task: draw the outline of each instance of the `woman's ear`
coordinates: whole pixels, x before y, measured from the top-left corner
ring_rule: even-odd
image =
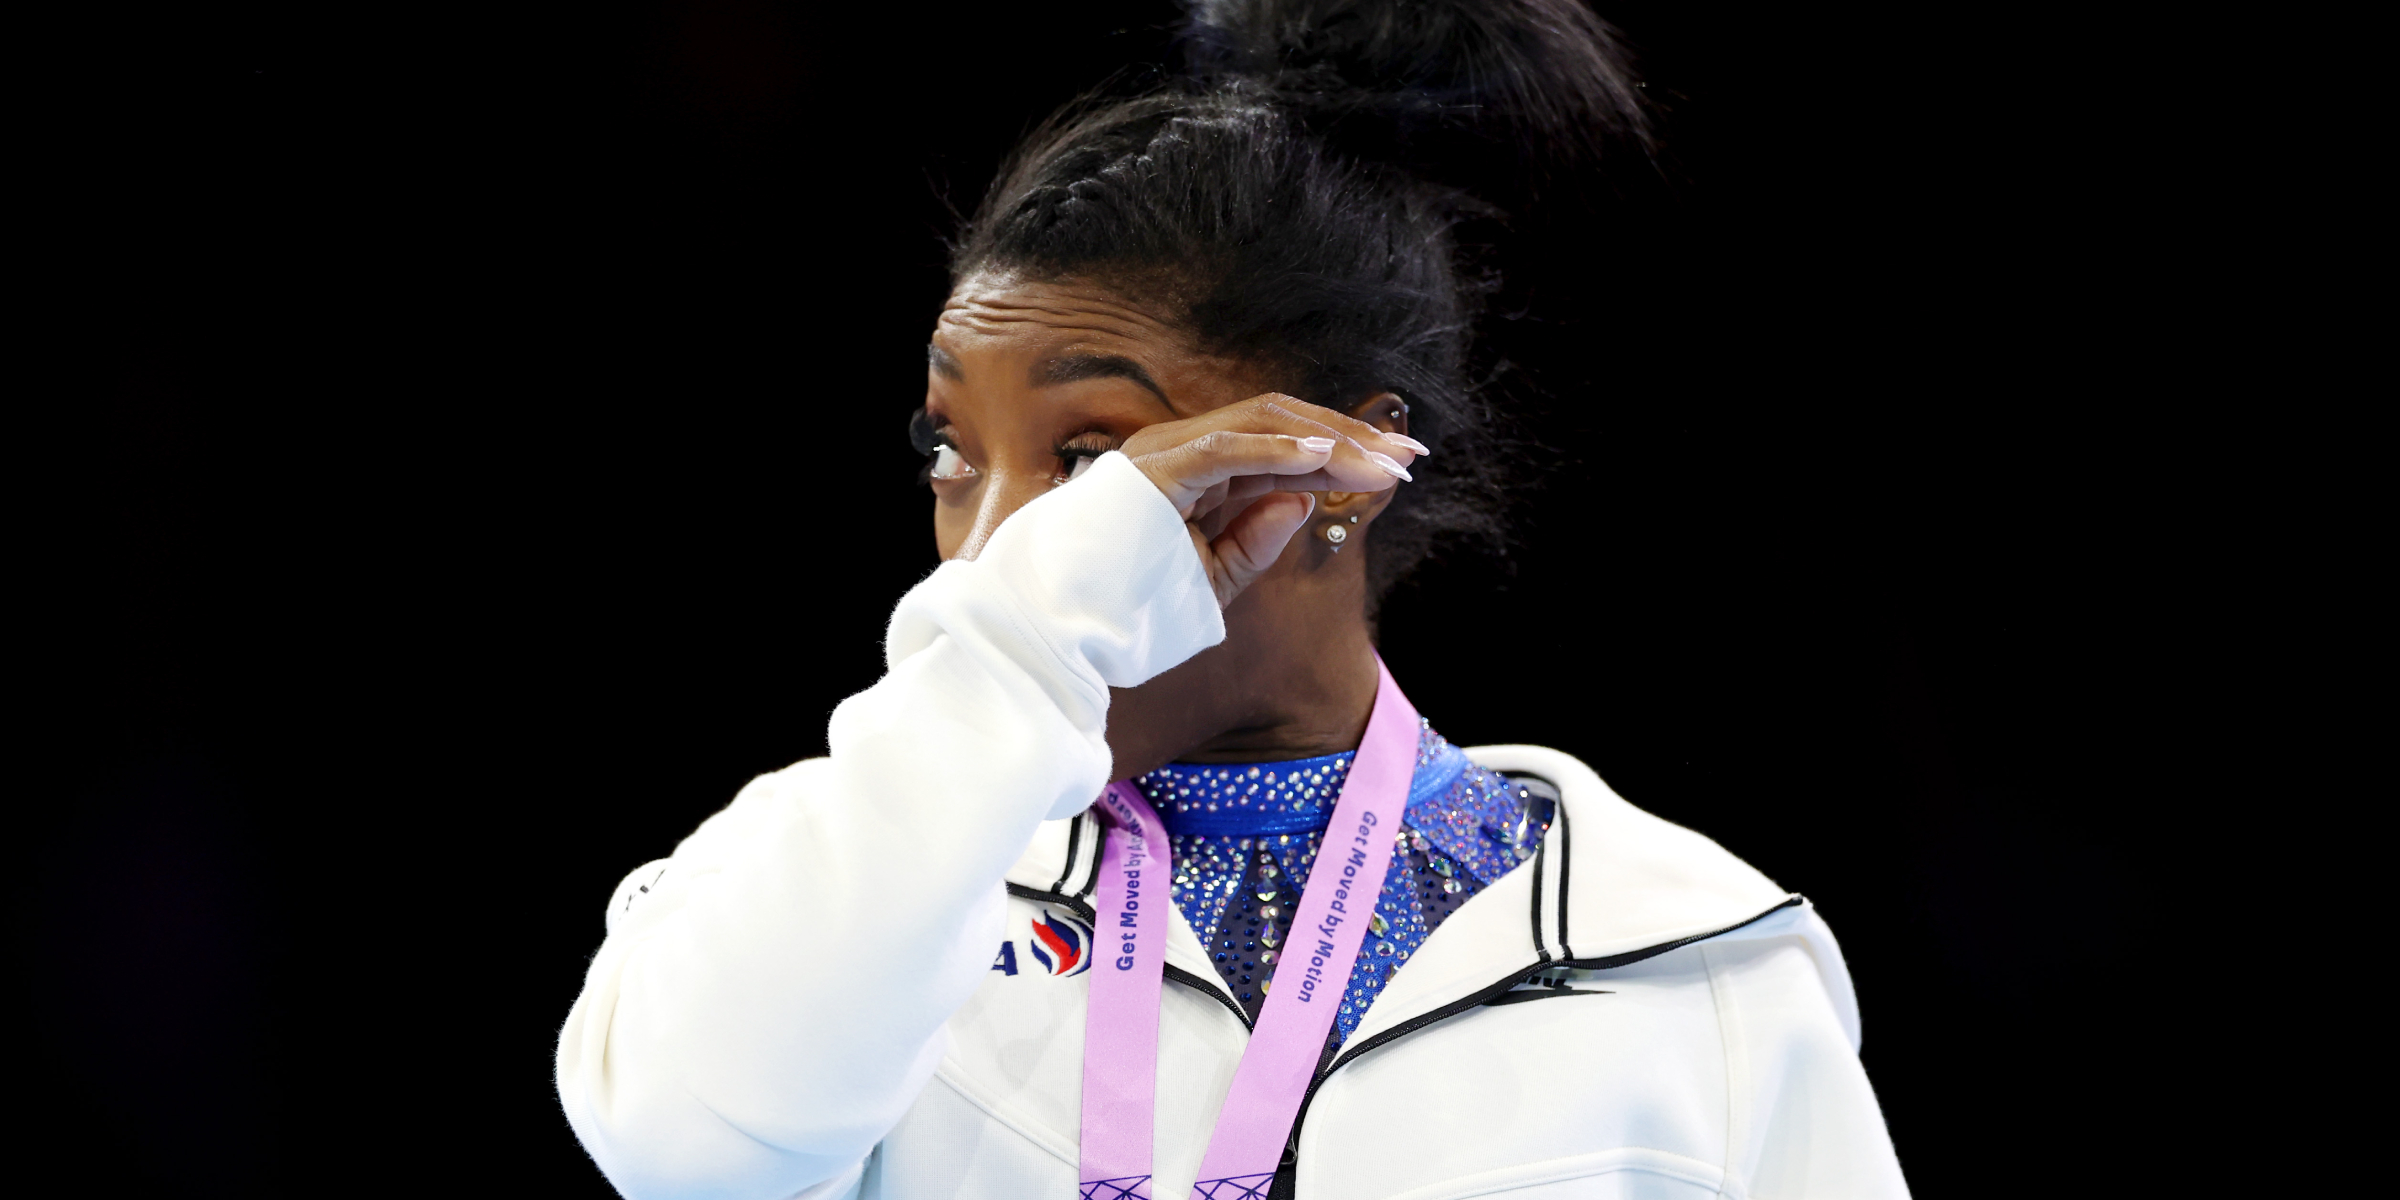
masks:
[[[1408,406],[1396,393],[1382,392],[1368,398],[1353,407],[1348,415],[1371,425],[1384,432],[1408,435]]]
[[[1320,494],[1318,508],[1307,527],[1314,531],[1322,549],[1335,553],[1364,532],[1365,525],[1383,510],[1396,493],[1396,488],[1359,493],[1330,491]],[[1370,397],[1352,408],[1348,414],[1385,432],[1407,435],[1408,406],[1396,394],[1385,392]]]

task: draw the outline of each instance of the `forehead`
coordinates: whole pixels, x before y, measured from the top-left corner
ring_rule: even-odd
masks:
[[[946,300],[935,330],[934,343],[954,353],[1020,348],[1029,352],[1079,344],[1105,346],[1118,353],[1143,348],[1157,354],[1182,350],[1182,340],[1162,318],[1106,289],[1078,281],[1031,282],[985,272],[962,280]]]
[[[1091,378],[1140,379],[1145,390],[1155,387],[1171,411],[1187,415],[1206,411],[1267,390],[1260,373],[1247,363],[1201,352],[1154,308],[1102,286],[1078,281],[1031,282],[987,272],[961,280],[945,303],[932,339],[936,375],[955,369],[954,378],[1004,386],[1021,379],[1040,392],[1050,385]],[[1067,364],[1124,363],[1140,369],[1077,369]]]

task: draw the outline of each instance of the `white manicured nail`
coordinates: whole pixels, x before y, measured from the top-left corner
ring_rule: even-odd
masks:
[[[1380,469],[1397,478],[1406,481],[1414,481],[1410,473],[1395,460],[1378,452],[1364,451],[1366,457]]]
[[[1385,433],[1381,435],[1387,440],[1408,448],[1420,456],[1430,456],[1430,449],[1414,439],[1402,434],[1392,433]]]
[[[1326,437],[1305,437],[1296,439],[1301,447],[1311,453],[1317,454],[1330,453],[1336,444],[1333,438]]]

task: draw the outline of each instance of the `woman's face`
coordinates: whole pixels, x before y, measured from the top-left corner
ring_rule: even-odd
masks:
[[[977,275],[961,283],[945,305],[930,344],[926,419],[945,446],[932,465],[936,540],[942,558],[974,558],[1003,519],[1148,425],[1197,415],[1268,390],[1231,361],[1200,355],[1159,319],[1097,287],[1074,283],[1026,283]]]
[[[936,539],[942,558],[974,558],[1007,516],[1153,423],[1189,418],[1272,391],[1271,381],[1244,364],[1200,353],[1158,317],[1103,289],[1080,283],[1029,283],[991,274],[963,280],[947,301],[931,340],[925,418],[940,446],[931,469]],[[1332,752],[1354,746],[1371,707],[1377,675],[1365,617],[1364,552],[1342,555],[1320,527],[1337,522],[1360,534],[1393,495],[1386,490],[1320,493],[1312,521],[1225,610],[1226,641],[1135,689],[1113,689],[1107,733],[1120,779],[1180,756],[1195,761],[1239,761]],[[1404,407],[1386,395],[1360,398],[1352,414],[1388,432],[1405,433]],[[1239,510],[1229,505],[1211,519],[1222,523]]]

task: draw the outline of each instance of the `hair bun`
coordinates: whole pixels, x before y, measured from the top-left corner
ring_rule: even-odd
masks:
[[[1267,91],[1339,148],[1367,157],[1395,159],[1430,178],[1446,178],[1480,194],[1490,163],[1464,160],[1455,134],[1466,133],[1539,173],[1590,166],[1605,143],[1625,138],[1647,147],[1647,120],[1626,55],[1613,30],[1579,0],[1191,0],[1184,33],[1187,63],[1202,83]]]

